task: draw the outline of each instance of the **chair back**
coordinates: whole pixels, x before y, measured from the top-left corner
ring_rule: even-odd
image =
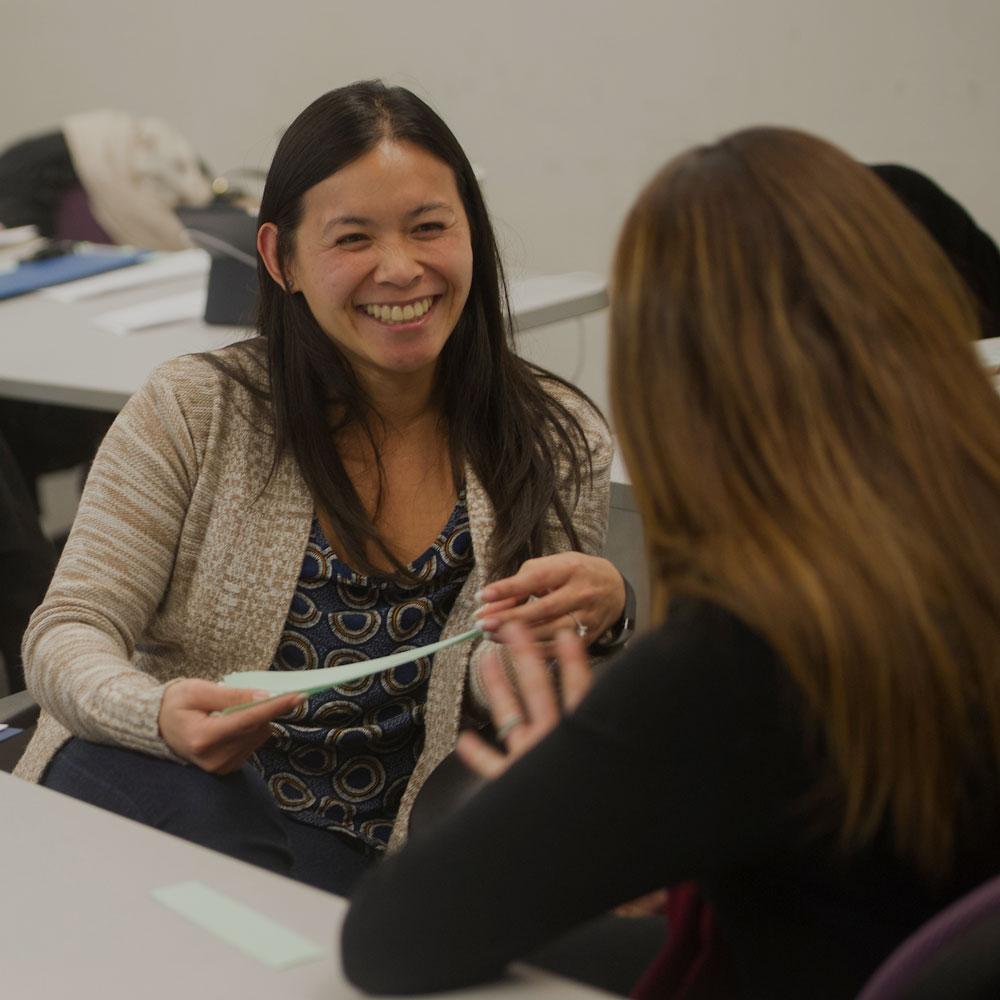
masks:
[[[995,877],[956,901],[922,926],[893,951],[876,971],[856,1000],[996,1000],[1000,995],[1000,877]]]
[[[25,690],[0,698],[0,722],[9,727],[0,738],[0,771],[12,772],[34,732],[40,711],[32,696]]]
[[[88,241],[93,243],[110,244],[114,242],[93,216],[86,193],[79,183],[75,183],[64,190],[55,205],[53,224],[53,237],[58,240]]]

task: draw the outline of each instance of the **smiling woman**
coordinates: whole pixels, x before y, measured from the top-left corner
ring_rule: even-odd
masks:
[[[278,228],[273,222],[261,225],[258,243],[262,260],[275,282],[302,293],[316,322],[344,353],[372,398],[390,393],[383,406],[401,389],[428,394],[441,350],[458,323],[472,282],[472,251],[469,225],[452,170],[442,161],[412,143],[386,140],[341,170],[310,188],[303,197],[303,211],[291,257],[283,275],[278,253]]]
[[[513,350],[502,270],[486,208],[467,157],[443,121],[411,92],[372,81],[331,91],[303,110],[279,143],[262,196],[259,236],[259,337],[216,353],[180,358],[159,369],[121,412],[97,459],[51,590],[29,626],[25,648],[28,682],[45,712],[20,774],[185,837],[342,893],[389,842],[405,839],[410,806],[424,780],[455,744],[462,707],[487,717],[476,675],[487,641],[465,644],[303,700],[291,696],[223,716],[218,711],[254,695],[210,683],[235,670],[333,668],[431,644],[474,629],[480,594],[485,588],[493,618],[512,614],[518,586],[546,593],[533,626],[539,639],[575,621],[598,637],[622,615],[625,590],[619,573],[600,557],[608,514],[610,444],[605,422],[578,390],[521,360]],[[488,586],[515,575],[499,602]]]

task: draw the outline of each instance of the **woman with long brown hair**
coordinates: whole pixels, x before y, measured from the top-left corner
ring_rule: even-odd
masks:
[[[836,148],[805,133],[754,128],[686,153],[666,166],[640,195],[621,232],[613,275],[611,380],[615,421],[644,522],[658,627],[589,690],[582,651],[567,637],[561,649],[565,717],[524,634],[507,633],[522,667],[518,694],[498,668],[489,675],[496,717],[522,720],[509,730],[506,757],[470,734],[459,743],[466,759],[484,774],[502,774],[431,838],[413,845],[360,889],[344,929],[347,974],[367,988],[415,993],[484,979],[568,928],[660,886],[694,881],[715,915],[709,950],[682,955],[669,946],[639,989],[642,996],[851,997],[897,942],[944,905],[1000,868],[1000,403],[975,355],[976,310],[943,254],[876,176]],[[421,929],[404,944],[378,923],[389,906],[411,918],[394,926]],[[451,891],[421,895],[443,864]]]

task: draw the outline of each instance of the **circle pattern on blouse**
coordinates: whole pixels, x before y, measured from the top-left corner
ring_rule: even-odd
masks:
[[[272,736],[252,758],[279,807],[297,821],[349,834],[378,849],[386,845],[404,791],[423,747],[425,704],[433,657],[425,657],[317,694],[271,726]],[[335,556],[314,518],[295,593],[271,668],[281,671],[343,666],[404,650],[417,649],[439,639],[456,597],[472,567],[474,557],[463,490],[447,524],[431,547],[408,567],[415,579],[402,581],[361,577]]]

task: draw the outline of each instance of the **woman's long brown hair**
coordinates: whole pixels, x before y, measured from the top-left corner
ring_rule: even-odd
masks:
[[[746,130],[675,159],[650,183],[630,212],[618,245],[613,275],[611,369],[613,411],[646,529],[656,614],[666,615],[667,595],[694,595],[726,607],[769,641],[802,694],[829,768],[819,787],[835,794],[841,843],[850,850],[888,831],[898,855],[933,880],[953,870],[956,828],[979,781],[996,788],[1000,771],[1000,402],[972,349],[979,321],[959,278],[922,227],[867,168],[821,140],[792,130]]]

